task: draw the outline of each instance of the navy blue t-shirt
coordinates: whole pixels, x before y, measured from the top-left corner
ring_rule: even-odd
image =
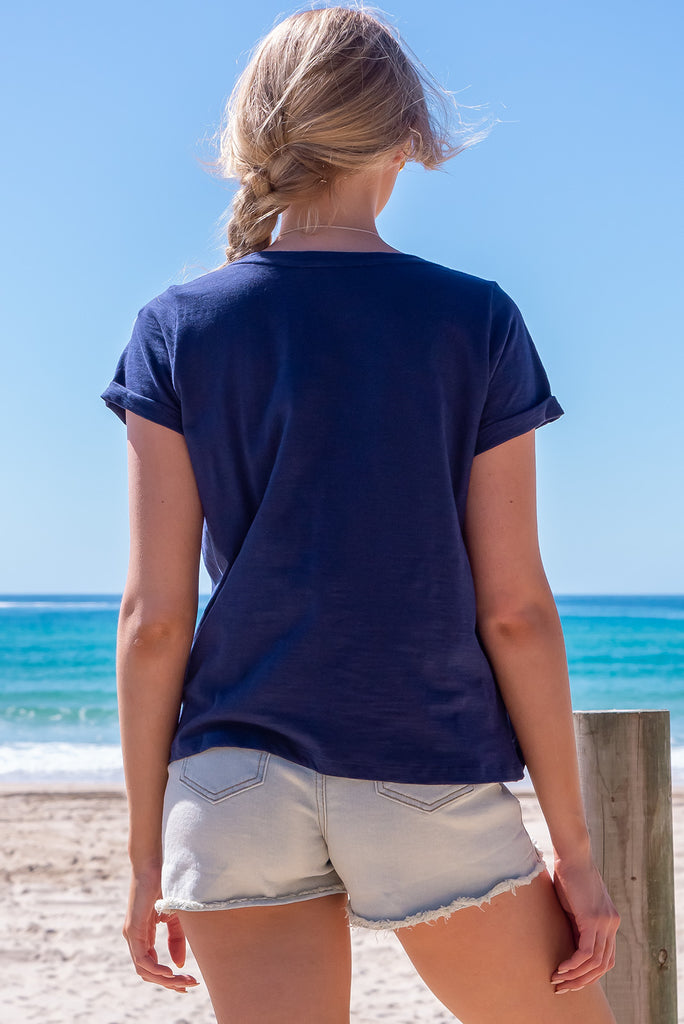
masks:
[[[524,769],[519,746],[476,629],[474,586],[462,534],[469,477],[475,455],[563,415],[517,305],[497,284],[401,252],[261,251],[161,293],[142,308],[103,399],[124,422],[127,409],[185,436],[205,517],[202,551],[214,587],[192,642],[171,761],[225,744],[261,749],[330,775],[415,783],[472,783],[520,779]]]

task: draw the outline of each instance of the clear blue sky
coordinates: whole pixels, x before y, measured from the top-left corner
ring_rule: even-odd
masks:
[[[684,541],[682,271],[682,5],[659,0],[647,7],[628,0],[470,0],[389,0],[384,7],[417,55],[466,104],[482,104],[503,121],[486,140],[433,173],[408,164],[378,225],[385,240],[398,248],[498,282],[520,305],[566,416],[537,432],[540,534],[547,573],[555,593],[675,593],[684,591]],[[4,94],[1,269],[3,354],[2,592],[120,592],[125,579],[128,539],[125,429],[98,397],[110,379],[138,309],[170,284],[196,276],[223,261],[218,221],[233,192],[203,172],[198,160],[251,46],[295,5],[121,0],[116,4],[38,1],[5,9],[0,54],[0,83]]]

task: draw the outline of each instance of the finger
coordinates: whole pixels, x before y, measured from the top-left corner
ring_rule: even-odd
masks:
[[[150,974],[165,977],[172,977],[173,973],[172,969],[166,965],[160,964],[157,960],[155,951],[149,953],[138,955],[133,957],[136,968],[143,970]]]
[[[567,959],[559,963],[552,977],[561,980],[563,976],[587,963],[594,956],[597,936],[595,929],[581,933],[578,946],[574,953]]]
[[[174,975],[172,969],[165,965],[159,964],[156,950],[154,946],[150,947],[133,935],[128,935],[127,939],[131,956],[139,974],[143,971],[159,978],[182,977],[187,984],[199,984],[191,975]],[[145,980],[154,980],[147,977]]]
[[[197,980],[189,974],[175,974],[170,967],[158,963],[150,954],[134,961],[137,973],[145,980],[168,987],[175,988],[198,984]]]
[[[197,983],[188,981],[181,976],[162,977],[153,975],[141,969],[136,972],[142,981],[151,983],[172,991],[187,992],[189,987],[195,987]]]
[[[169,918],[167,922],[168,932],[168,949],[173,962],[178,967],[183,967],[186,957],[186,941],[183,929],[178,918],[174,915]]]
[[[558,984],[562,982],[573,982],[583,978],[589,973],[602,967],[604,974],[607,969],[608,958],[603,951],[598,951],[581,965],[568,972],[559,973],[555,972],[551,979],[554,984]]]
[[[563,992],[578,991],[599,980],[606,972],[605,968],[602,966],[580,978],[557,985],[555,989],[556,994],[562,994]]]
[[[605,943],[601,950],[596,950],[595,954],[580,967],[559,976],[552,977],[552,982],[557,986],[556,990],[573,990],[591,983],[607,972],[614,964],[614,952],[609,944]]]

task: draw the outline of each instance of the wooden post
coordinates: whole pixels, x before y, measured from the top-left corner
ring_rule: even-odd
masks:
[[[618,1024],[677,1024],[677,989],[669,711],[632,710],[628,711],[577,711],[574,716],[582,789],[594,856],[622,922],[617,936],[616,965],[601,981]]]

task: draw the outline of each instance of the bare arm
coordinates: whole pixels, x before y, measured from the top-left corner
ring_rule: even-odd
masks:
[[[124,933],[139,974],[143,979],[181,990],[196,981],[187,975],[174,975],[170,968],[157,964],[153,948],[156,923],[153,903],[160,895],[162,809],[170,747],[178,719],[183,681],[197,616],[199,567],[203,514],[185,441],[182,435],[127,411],[130,524],[130,561],[120,612],[117,639],[117,680],[122,749],[129,810],[129,853],[132,869],[131,895]],[[168,916],[169,948],[175,964],[183,966],[186,945],[177,917]]]
[[[474,577],[479,632],[517,735],[555,848],[555,890],[575,925],[579,948],[570,961],[561,964],[568,989],[592,982],[613,965],[615,935],[619,920],[593,862],[580,788],[564,639],[556,607],[542,564],[537,533],[534,430],[477,455],[473,463],[466,510],[465,537]]]
[[[570,856],[588,850],[589,840],[580,792],[564,640],[553,596],[543,568],[537,536],[534,430],[479,455],[474,461],[469,488],[465,528],[467,545],[475,583],[478,628],[518,738],[557,853]]]

